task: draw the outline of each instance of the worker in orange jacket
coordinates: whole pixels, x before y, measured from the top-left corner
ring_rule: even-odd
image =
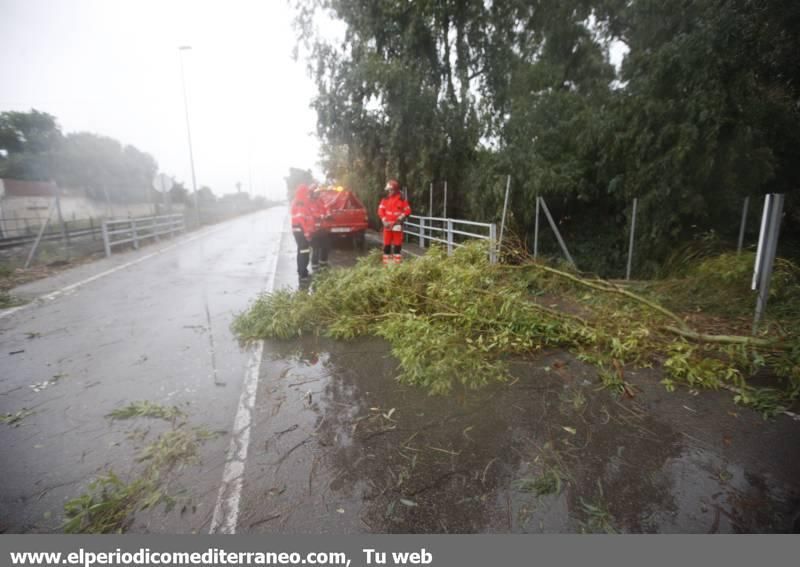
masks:
[[[403,223],[411,213],[410,205],[402,196],[399,183],[395,180],[390,180],[385,187],[386,195],[379,204],[378,215],[383,225],[383,264],[386,265],[392,262],[399,265],[402,261],[401,251],[403,239]]]
[[[300,185],[297,189],[293,198],[290,211],[291,217],[292,230],[297,246],[297,269],[298,275],[301,280],[309,278],[308,266],[311,249],[311,241],[315,228],[315,223],[309,188],[305,185]]]
[[[310,187],[310,195],[309,210],[313,220],[314,228],[310,241],[312,250],[311,255],[311,263],[314,270],[327,268],[330,245],[330,227],[324,222],[332,218],[324,202],[320,196],[320,193],[323,189],[315,184]]]

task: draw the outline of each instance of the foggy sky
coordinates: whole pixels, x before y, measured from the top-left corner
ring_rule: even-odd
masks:
[[[218,195],[235,191],[235,183],[241,180],[243,192],[249,189],[251,171],[253,194],[281,198],[286,194],[283,179],[291,166],[317,170],[318,143],[314,135],[316,116],[308,106],[316,91],[302,60],[295,62],[291,58],[296,39],[291,25],[292,13],[285,0],[230,0],[213,2],[193,0],[0,0],[0,111],[37,109],[55,115],[64,132],[87,131],[109,136],[148,152],[158,161],[161,170],[192,187],[181,84],[178,45],[192,45],[192,50],[184,53],[192,137],[198,186],[207,185]]]

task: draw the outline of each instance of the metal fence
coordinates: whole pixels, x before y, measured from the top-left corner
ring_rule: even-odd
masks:
[[[92,218],[82,221],[70,221],[66,222],[60,227],[56,227],[52,230],[46,231],[39,237],[36,231],[26,233],[20,230],[20,234],[13,236],[7,236],[0,238],[0,249],[8,249],[26,245],[34,242],[38,239],[44,241],[68,240],[88,236],[94,239],[98,238],[101,232],[101,220]],[[36,230],[41,231],[41,224]]]
[[[132,243],[134,248],[138,249],[140,241],[152,238],[157,241],[163,236],[168,235],[172,237],[177,232],[184,232],[186,228],[183,214],[172,214],[168,215],[150,217],[110,220],[103,221],[102,228],[103,239],[106,256],[110,256],[112,247],[123,244]]]
[[[497,259],[497,231],[496,224],[436,217],[428,217],[411,215],[405,225],[406,236],[418,238],[421,247],[429,246],[432,241],[447,245],[448,254],[452,253],[455,247],[463,245],[463,241],[469,239],[477,239],[489,241],[489,258],[491,263],[495,263]],[[478,230],[483,232],[468,232],[467,229]],[[416,228],[416,232],[409,229]]]

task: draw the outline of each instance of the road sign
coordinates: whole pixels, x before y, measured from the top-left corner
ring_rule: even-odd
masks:
[[[171,190],[174,184],[173,179],[165,174],[161,173],[156,175],[153,181],[153,188],[158,191],[165,193]]]

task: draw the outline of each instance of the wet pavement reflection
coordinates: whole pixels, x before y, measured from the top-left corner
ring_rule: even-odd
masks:
[[[434,396],[395,381],[396,365],[385,342],[375,339],[339,342],[311,337],[289,342],[268,342],[265,350],[273,355],[263,362],[239,527],[241,532],[317,533],[642,532],[793,532],[800,501],[800,423],[783,418],[768,422],[719,393],[665,392],[654,370],[631,375],[638,388],[635,398],[620,399],[598,386],[595,370],[563,352],[511,363],[513,379],[507,385],[448,397]]]

